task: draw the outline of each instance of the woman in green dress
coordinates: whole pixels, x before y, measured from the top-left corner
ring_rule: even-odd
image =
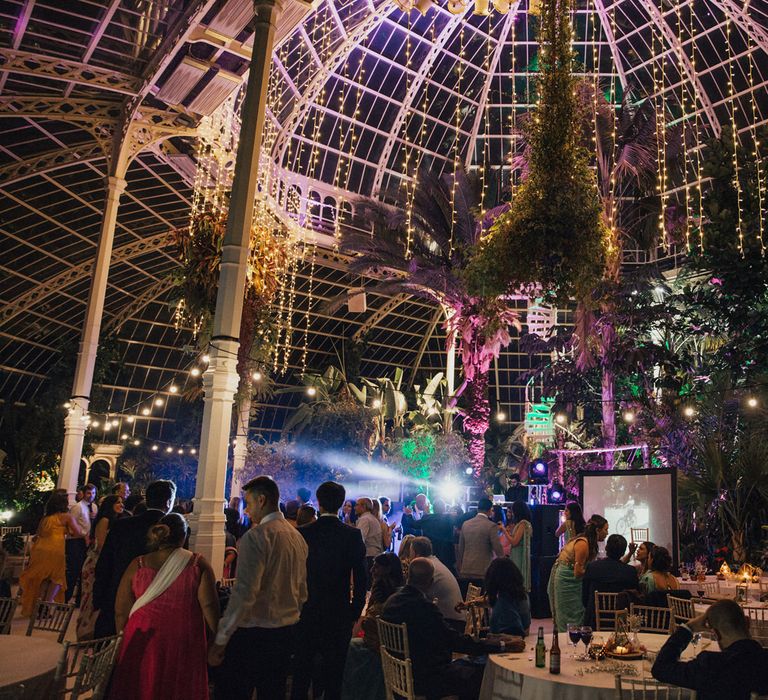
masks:
[[[578,536],[563,547],[552,569],[549,581],[548,592],[553,618],[559,632],[566,632],[568,623],[582,625],[585,610],[582,601],[582,580],[588,563],[595,559],[598,551],[598,543],[605,540],[608,534],[608,521],[600,515],[593,515],[587,524],[583,535]]]
[[[506,538],[509,548],[509,558],[515,563],[522,574],[525,590],[530,593],[531,587],[531,538],[532,534],[531,511],[527,504],[523,502],[514,502],[511,507],[514,524],[502,529],[502,537]]]
[[[566,544],[577,536],[583,534],[586,525],[580,505],[577,503],[573,502],[566,505],[564,512],[565,519],[558,529],[555,534],[556,537],[564,536],[564,544]]]

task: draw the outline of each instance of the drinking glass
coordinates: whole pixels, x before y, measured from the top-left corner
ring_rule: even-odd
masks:
[[[680,568],[681,576],[682,581],[687,581],[689,577],[689,570],[687,565],[682,565]]]
[[[578,644],[581,639],[581,630],[580,626],[575,624],[569,623],[567,626],[567,630],[570,642],[573,648],[572,658],[575,658],[575,652]]]
[[[696,592],[697,592],[700,601],[702,601],[706,591],[702,586],[698,587]]]
[[[589,626],[582,626],[580,630],[581,639],[585,646],[587,650],[588,650],[593,634],[593,629]]]
[[[693,634],[691,641],[691,643],[693,650],[693,654],[695,658],[698,652],[697,649],[699,643],[703,635],[699,632]]]

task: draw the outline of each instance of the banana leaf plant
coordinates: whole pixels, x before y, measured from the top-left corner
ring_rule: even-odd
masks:
[[[443,373],[439,372],[427,380],[423,390],[419,384],[414,384],[413,389],[416,402],[416,408],[408,412],[407,419],[411,432],[426,432],[441,433],[445,432],[446,425],[450,425],[454,410],[448,405],[447,394],[447,382]]]
[[[372,452],[383,452],[387,441],[388,437],[400,438],[404,436],[404,422],[408,407],[406,398],[401,389],[403,374],[402,368],[396,368],[394,379],[384,378],[371,379],[361,378],[362,390],[355,387],[354,392],[360,402],[374,410],[375,429],[371,448]],[[387,432],[388,425],[392,426],[391,437]]]

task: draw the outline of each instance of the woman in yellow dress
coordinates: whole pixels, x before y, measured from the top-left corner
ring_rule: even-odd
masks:
[[[87,534],[82,532],[74,517],[68,510],[68,498],[66,494],[54,493],[46,503],[45,514],[39,525],[31,552],[29,565],[20,578],[22,609],[22,615],[31,617],[37,598],[49,602],[63,602],[63,594],[66,589],[65,534],[81,537]]]

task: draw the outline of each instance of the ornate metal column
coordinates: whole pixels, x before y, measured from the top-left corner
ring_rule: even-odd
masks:
[[[228,447],[234,395],[238,384],[238,375],[236,370],[250,233],[258,178],[258,171],[262,132],[265,119],[266,97],[275,29],[281,9],[280,0],[255,0],[254,40],[251,66],[242,113],[242,122],[226,231],[223,243],[219,283],[210,352],[210,362],[204,376],[205,399],[194,507],[190,520],[192,531],[192,548],[207,558],[217,575],[222,571],[225,541],[223,513]]]
[[[76,492],[79,469],[98,344],[119,203],[119,198],[126,188],[125,172],[122,168],[121,176],[111,176],[107,178],[107,193],[104,213],[86,311],[79,349],[69,413],[65,420],[65,432],[58,481],[58,488],[65,488],[73,499]]]

